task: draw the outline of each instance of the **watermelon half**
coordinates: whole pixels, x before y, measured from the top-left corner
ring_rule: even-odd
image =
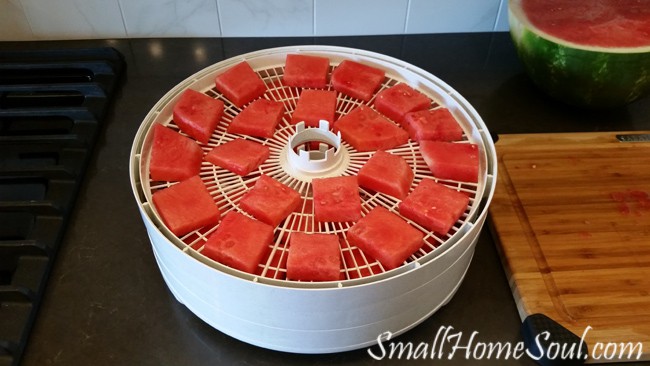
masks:
[[[650,5],[647,1],[627,0],[509,0],[510,32],[520,59],[533,82],[554,98],[576,106],[603,108],[623,106],[650,92]]]

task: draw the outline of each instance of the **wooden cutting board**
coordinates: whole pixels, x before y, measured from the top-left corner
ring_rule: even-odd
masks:
[[[642,342],[642,359],[650,359],[650,141],[622,142],[617,139],[617,133],[568,133],[556,134],[502,135],[496,145],[498,160],[498,179],[495,195],[489,209],[492,227],[497,237],[498,247],[522,320],[531,314],[542,313],[558,322],[580,337],[589,326],[585,339],[591,353],[600,341],[603,351],[609,342]],[[636,135],[650,132],[637,131],[628,133]],[[587,362],[601,362],[612,361],[591,359]]]

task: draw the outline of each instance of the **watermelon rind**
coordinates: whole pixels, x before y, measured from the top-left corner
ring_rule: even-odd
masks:
[[[584,45],[569,42],[550,35],[540,30],[530,23],[521,7],[521,0],[509,0],[509,17],[510,33],[518,55],[527,73],[534,83],[552,97],[572,105],[591,108],[609,108],[625,106],[650,92],[650,45],[641,47],[609,48]]]

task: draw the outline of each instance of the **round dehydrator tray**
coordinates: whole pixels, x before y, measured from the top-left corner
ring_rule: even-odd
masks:
[[[131,183],[163,278],[176,298],[198,316],[217,329],[240,340],[269,349],[299,353],[328,353],[357,349],[375,344],[379,335],[387,331],[397,335],[417,325],[449,301],[459,286],[470,263],[495,188],[496,172],[496,155],[492,140],[481,118],[467,101],[447,84],[424,70],[394,58],[364,50],[327,46],[297,46],[261,50],[225,60],[199,71],[170,90],[149,112],[136,135],[130,158]],[[297,172],[288,164],[289,142],[298,129],[289,122],[302,88],[285,86],[282,78],[286,54],[321,55],[330,59],[330,73],[342,60],[351,60],[384,70],[386,75],[379,91],[403,82],[430,97],[433,108],[444,107],[450,110],[464,131],[461,143],[473,143],[479,146],[479,183],[471,183],[437,179],[430,172],[415,141],[387,151],[404,158],[416,174],[411,190],[423,179],[432,179],[467,194],[471,198],[467,209],[448,234],[441,236],[405,219],[410,224],[425,234],[423,246],[398,268],[387,270],[346,240],[346,232],[354,223],[319,223],[315,221],[311,201],[311,179],[320,176],[355,175],[374,152],[358,152],[343,140],[341,144],[344,157],[337,167],[322,174]],[[270,146],[271,156],[256,170],[243,178],[206,162],[202,163],[200,175],[223,215],[233,210],[246,214],[237,203],[263,173],[299,191],[304,203],[277,227],[269,256],[259,267],[257,274],[245,273],[214,261],[201,253],[205,240],[218,226],[202,228],[182,237],[175,236],[163,223],[152,202],[152,193],[175,183],[151,181],[149,177],[149,158],[154,124],[159,123],[178,130],[172,119],[172,109],[182,92],[189,87],[225,102],[224,114],[208,143],[200,145],[205,153],[216,146],[236,138],[246,138]],[[272,138],[264,139],[226,133],[227,125],[240,111],[214,87],[214,78],[242,60],[248,62],[268,86],[264,97],[284,103],[285,113]],[[289,236],[296,231],[311,233],[316,232],[337,234],[340,238],[341,280],[327,282],[304,282],[285,279]],[[363,215],[376,206],[383,206],[397,215],[400,199],[360,188]],[[337,119],[359,105],[373,106],[374,98],[366,103],[338,92],[336,107]]]

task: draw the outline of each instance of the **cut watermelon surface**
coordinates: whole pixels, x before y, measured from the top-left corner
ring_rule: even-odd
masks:
[[[383,193],[397,198],[402,199],[407,195],[414,177],[413,171],[408,164],[402,157],[380,150],[376,152],[362,167],[359,171],[358,176],[359,185],[370,190]]]
[[[162,189],[153,193],[152,198],[155,207],[166,226],[177,236],[182,236],[200,228],[217,224],[220,218],[220,212],[211,195],[198,175],[197,175],[176,184],[168,188]]]
[[[420,142],[424,140],[443,141],[457,141],[462,139],[463,131],[459,124],[449,110],[445,108],[440,108],[432,110],[425,110],[408,113],[405,116],[403,125],[408,132],[412,140]]]
[[[344,176],[340,177],[317,178],[312,180],[314,215],[317,222],[349,222],[356,221],[361,218],[361,200],[359,190],[358,180],[356,176]]]
[[[176,125],[184,132],[198,141],[203,143],[207,143],[222,116],[224,108],[224,103],[207,95],[191,89],[186,89],[181,96],[178,102],[174,105],[173,112],[173,119]]]
[[[325,57],[296,54],[288,54],[286,57],[283,80],[286,85],[294,87],[313,88],[326,88],[328,83],[328,75],[330,63],[329,59]]]
[[[278,225],[283,220],[298,208],[302,201],[300,194],[291,188],[272,178],[266,175],[261,175],[251,190],[244,195],[240,201],[240,207],[247,212],[259,220],[274,227]]]
[[[410,112],[427,109],[431,106],[431,101],[427,96],[403,83],[401,83],[379,92],[375,99],[374,104],[377,111],[383,114],[397,123],[402,124],[405,115]]]
[[[246,61],[242,61],[229,69],[215,78],[215,87],[229,100],[236,106],[240,108],[251,101],[263,95],[266,90],[266,85],[260,77],[250,66]]]
[[[427,229],[443,235],[449,232],[449,231],[465,211],[469,202],[469,197],[465,194],[452,189],[436,182],[430,179],[423,179],[408,197],[399,204],[399,211],[402,216],[412,220]]]
[[[358,247],[365,253],[377,260],[387,269],[392,269],[398,267],[423,245],[424,234],[413,227],[400,217],[381,206],[377,206],[348,230],[347,237],[350,243]]]
[[[291,124],[295,124],[304,120],[306,127],[319,127],[319,120],[325,120],[332,124],[335,118],[337,96],[335,91],[320,90],[304,89],[301,93],[292,116]]]
[[[220,224],[213,234],[208,238],[201,253],[206,256],[218,262],[236,269],[253,274],[257,272],[258,266],[268,256],[274,235],[274,227],[234,211],[231,211],[225,216]]]
[[[286,268],[287,272],[287,278],[291,280],[310,281],[334,281],[340,278],[341,257],[339,252],[340,248],[339,237],[334,234],[309,234],[298,232],[292,232],[289,243],[289,251]]]
[[[270,151],[268,147],[259,143],[253,141],[242,139],[236,139],[220,145],[214,148],[205,156],[205,160],[215,165],[223,168],[238,175],[244,176],[256,169],[269,157]]]
[[[150,178],[154,181],[180,181],[199,174],[202,160],[203,153],[201,147],[193,140],[169,128],[157,123],[153,128],[153,139],[149,169],[150,169]]]
[[[520,59],[533,82],[553,97],[570,104],[589,107],[615,107],[624,105],[650,92],[650,23],[650,4],[646,1],[626,0],[510,0],[509,5],[510,31]]]
[[[375,92],[380,86],[384,80],[386,74],[383,70],[364,64],[349,60],[344,60],[332,71],[331,81],[335,90],[350,96],[367,102],[372,98]]]
[[[478,182],[479,162],[479,155],[478,146],[474,144],[431,141],[420,141],[421,153],[427,165],[434,176],[441,179],[445,179],[468,182]]]
[[[367,151],[391,149],[404,144],[408,142],[408,133],[398,126],[391,122],[369,107],[361,105],[357,107],[346,115],[338,119],[334,125],[334,130],[341,132],[342,138],[358,151]]]
[[[273,135],[284,113],[284,106],[281,102],[273,101],[262,98],[254,101],[233,118],[227,129],[227,133],[246,135],[263,138],[271,138]]]

